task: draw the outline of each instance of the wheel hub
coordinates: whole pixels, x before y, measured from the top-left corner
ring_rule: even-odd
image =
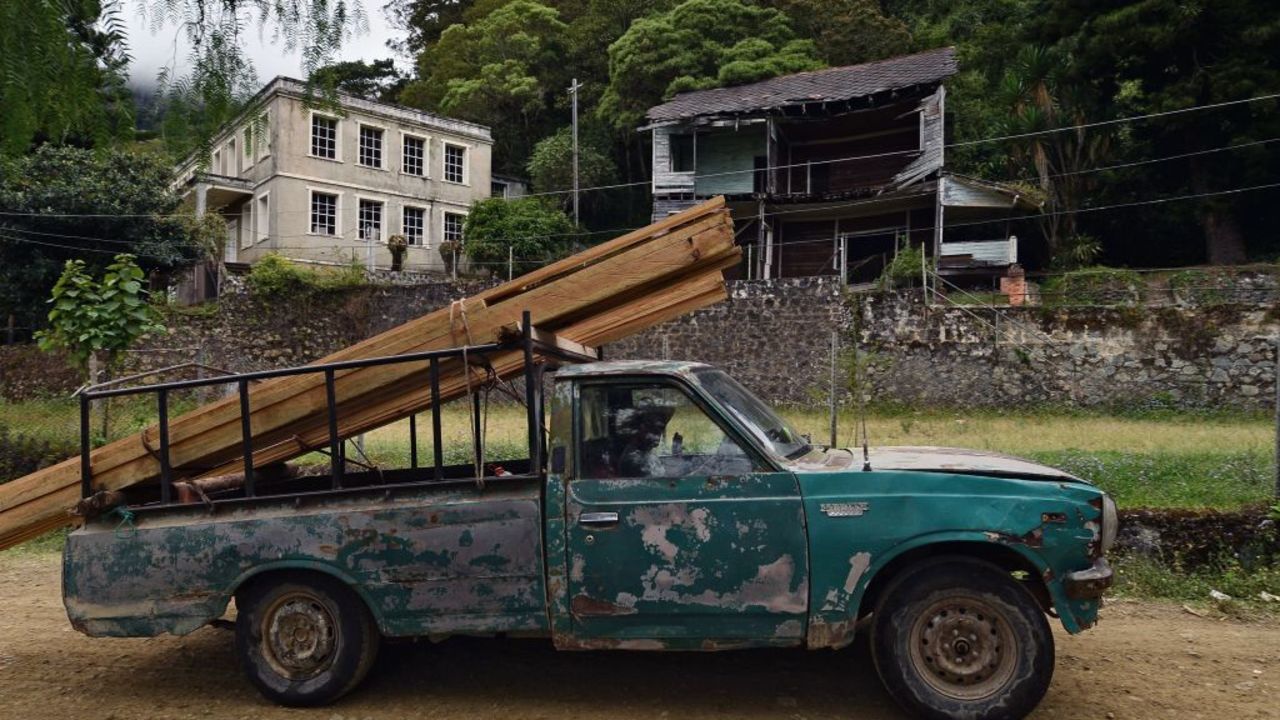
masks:
[[[280,673],[292,678],[309,677],[322,671],[332,660],[336,637],[336,626],[331,615],[319,601],[312,597],[295,595],[281,598],[264,616],[264,647],[268,658]]]
[[[1004,619],[987,603],[967,598],[954,598],[936,602],[923,612],[912,631],[912,660],[921,676],[939,691],[953,697],[969,700],[985,697],[997,692],[1011,676],[1016,658],[1013,635]]]

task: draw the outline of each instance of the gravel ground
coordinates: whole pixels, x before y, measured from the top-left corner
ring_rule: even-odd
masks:
[[[317,718],[321,720],[488,717],[565,719],[844,718],[874,720],[904,717],[880,687],[863,640],[845,652],[763,651],[711,654],[558,653],[541,641],[458,639],[440,643],[394,643],[385,645],[374,672],[361,688],[330,708],[294,711],[269,704],[238,673],[230,632],[207,628],[182,638],[92,639],[71,630],[61,606],[58,555],[0,554],[0,716],[27,720],[205,718]],[[1052,688],[1033,718],[1280,718],[1280,622],[1243,622],[1196,617],[1173,605],[1127,601],[1108,604],[1099,627],[1075,638],[1058,631],[1058,660]]]

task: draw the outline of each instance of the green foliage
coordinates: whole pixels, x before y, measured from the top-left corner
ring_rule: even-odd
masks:
[[[1101,243],[1093,236],[1085,234],[1074,234],[1064,239],[1059,245],[1051,260],[1051,266],[1058,270],[1073,270],[1090,266],[1096,262],[1102,251]]]
[[[560,18],[559,11],[533,0],[513,0],[467,23],[448,26],[418,60],[418,78],[407,85],[400,97],[404,103],[493,126],[495,138],[495,155],[503,167],[528,157],[533,140],[548,125],[551,96],[562,92],[569,79],[562,61],[568,27]]]
[[[313,83],[329,92],[342,92],[371,100],[392,101],[397,97],[408,79],[395,67],[393,59],[386,58],[370,62],[362,61],[345,61],[327,65],[316,70],[310,78]]]
[[[1094,482],[1116,498],[1121,507],[1231,508],[1267,500],[1274,490],[1274,458],[1270,450],[1180,453],[1168,452],[1149,453],[1074,450],[1029,453],[1033,460],[1056,467]]]
[[[1210,603],[1210,590],[1216,590],[1234,598],[1233,604],[1218,608],[1228,614],[1238,614],[1241,609],[1273,613],[1279,610],[1273,603],[1258,602],[1261,593],[1280,594],[1280,567],[1262,567],[1245,570],[1237,560],[1225,559],[1216,567],[1198,568],[1172,567],[1159,561],[1139,556],[1126,556],[1113,562],[1117,576],[1115,590],[1118,595],[1129,597],[1156,598],[1183,602]]]
[[[52,290],[51,309],[48,315],[49,329],[36,334],[41,348],[46,351],[65,350],[69,358],[82,369],[86,367],[91,356],[103,354],[109,365],[141,336],[165,329],[156,321],[155,310],[146,302],[147,292],[143,286],[144,275],[130,254],[119,254],[99,281],[88,273],[83,262],[78,260],[67,261],[64,271]]]
[[[785,12],[799,35],[813,40],[822,60],[833,66],[850,65],[903,54],[909,51],[912,36],[901,19],[887,15],[882,9],[879,0],[771,0],[764,3]]]
[[[115,0],[33,0],[29,2],[0,2],[0,122],[0,155],[23,153],[37,140],[103,145],[132,136],[132,102],[125,84],[125,71],[129,61],[119,3]]]
[[[572,189],[573,183],[572,127],[565,127],[540,141],[535,146],[527,167],[533,188],[536,192],[560,191]],[[593,187],[616,182],[616,167],[600,138],[595,133],[584,133],[580,131],[578,167],[580,187]],[[580,196],[582,203],[588,205],[595,204],[603,197],[598,193],[587,193]],[[566,193],[556,198],[562,207],[568,208],[572,201],[571,195]]]
[[[275,253],[269,253],[252,266],[246,280],[250,291],[258,296],[277,299],[296,299],[312,293],[343,290],[367,285],[368,281],[364,267],[357,263],[339,267],[314,269],[301,266]]]
[[[909,286],[919,281],[922,276],[926,258],[923,245],[907,247],[901,250],[895,256],[884,268],[879,281],[882,288],[886,290],[904,286]]]
[[[48,439],[36,438],[16,433],[6,424],[0,424],[0,484],[26,475],[54,464],[77,452],[78,448],[70,442],[55,442]]]
[[[220,245],[214,217],[198,224],[174,215],[179,201],[169,189],[173,166],[159,157],[116,151],[98,151],[46,144],[26,156],[0,160],[0,226],[0,315],[14,314],[17,325],[37,328],[43,326],[48,294],[68,259],[84,259],[88,272],[100,272],[117,252],[134,253],[145,272],[164,271],[209,255],[214,244]]]
[[[1052,276],[1043,283],[1041,291],[1044,305],[1049,306],[1098,305],[1140,305],[1146,296],[1147,286],[1141,274],[1131,270],[1119,268],[1093,267]]]
[[[609,49],[609,82],[597,111],[600,118],[619,130],[629,130],[641,124],[645,110],[679,92],[755,81],[779,75],[821,68],[814,41],[798,37],[786,15],[779,10],[747,4],[739,0],[687,0],[671,10],[636,20]]]
[[[487,265],[499,275],[498,266],[506,267],[509,249],[513,250],[517,274],[534,269],[561,255],[569,248],[574,230],[571,220],[562,212],[547,205],[538,198],[524,198],[513,200],[493,198],[477,202],[468,214],[464,228],[464,252],[472,262]]]

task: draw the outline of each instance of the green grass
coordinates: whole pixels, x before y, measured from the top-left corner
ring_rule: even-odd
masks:
[[[1083,410],[914,410],[899,408],[877,408],[868,412],[867,427],[871,445],[936,445],[973,448],[1022,456],[1078,474],[1113,494],[1122,507],[1234,507],[1266,501],[1274,493],[1274,422],[1264,415],[1223,411],[1174,412],[1165,408],[1120,415]],[[74,401],[49,400],[18,403],[0,403],[0,421],[19,432],[73,447],[77,441],[78,411]],[[486,460],[525,457],[524,410],[512,405],[494,406],[488,412]],[[378,464],[391,468],[408,465],[408,421],[401,421],[366,434],[366,452]],[[443,419],[447,463],[471,462],[469,407],[454,403],[444,408]],[[782,408],[780,412],[800,430],[824,445],[829,439],[829,418],[824,411]],[[113,436],[134,432],[154,420],[151,406],[137,401],[113,408]],[[845,412],[839,419],[837,445],[859,445],[857,416]],[[429,415],[420,416],[420,463],[430,463]],[[314,454],[303,458],[308,463],[327,463],[325,456]]]
[[[1244,616],[1260,613],[1270,615],[1280,614],[1280,603],[1262,599],[1262,593],[1280,597],[1280,566],[1254,568],[1246,571],[1235,561],[1226,561],[1220,568],[1189,570],[1171,567],[1151,559],[1140,557],[1124,557],[1113,562],[1117,577],[1113,593],[1118,597],[1167,600],[1215,610],[1227,615]],[[1229,595],[1231,600],[1217,601],[1210,596],[1211,589]]]

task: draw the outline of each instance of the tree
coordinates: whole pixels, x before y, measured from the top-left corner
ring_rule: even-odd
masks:
[[[532,139],[545,134],[551,120],[549,110],[568,79],[562,60],[567,25],[561,21],[557,10],[532,0],[513,0],[466,24],[455,24],[445,29],[439,40],[418,58],[418,79],[409,83],[400,97],[403,103],[490,125],[494,129],[495,155],[501,169],[517,173],[532,149]]]
[[[1085,90],[1071,82],[1069,61],[1062,54],[1037,46],[1027,46],[1021,50],[1004,77],[1000,97],[1009,114],[997,127],[997,135],[1020,136],[1011,142],[1010,164],[1014,175],[1019,176],[1028,170],[1034,174],[1038,188],[1045,196],[1044,217],[1045,232],[1051,256],[1060,253],[1068,242],[1079,248],[1076,215],[1087,195],[1096,186],[1097,176],[1086,171],[1100,164],[1109,149],[1111,128],[1079,128],[1091,119]]]
[[[552,192],[570,190],[573,184],[572,127],[566,127],[538,142],[533,151],[527,167],[533,188],[536,192]],[[616,182],[616,168],[605,148],[607,147],[596,132],[581,132],[579,140],[579,187],[593,187]],[[572,205],[572,194],[565,193],[556,197],[556,201],[564,210]],[[595,204],[603,197],[598,193],[588,193],[581,198],[588,207]]]
[[[771,0],[768,4],[786,13],[800,36],[813,40],[823,61],[832,66],[850,65],[907,53],[911,42],[910,32],[903,20],[885,15],[878,0]]]
[[[687,0],[671,10],[636,20],[625,33],[609,47],[609,84],[602,96],[597,115],[619,130],[628,131],[640,124],[648,108],[679,92],[751,82],[783,74],[821,68],[814,41],[797,37],[786,15],[777,9],[746,4],[740,0]]]
[[[1059,0],[1038,16],[1034,31],[1061,44],[1075,59],[1073,75],[1080,82],[1089,85],[1100,103],[1121,107],[1133,114],[1159,112],[1224,102],[1280,91],[1280,5],[1268,0],[1221,0],[1210,3],[1187,3],[1176,0],[1144,0],[1067,2]],[[1166,154],[1219,147],[1275,137],[1280,128],[1276,101],[1238,105],[1211,111],[1175,115],[1128,128],[1133,149]],[[1205,193],[1274,180],[1278,157],[1275,147],[1248,152],[1189,157],[1180,163],[1164,165],[1157,177],[1147,169],[1142,180],[1146,188],[1161,187],[1172,193]],[[1245,225],[1274,205],[1250,196],[1212,198],[1197,204],[1204,259],[1212,263],[1242,262],[1246,257]],[[1271,236],[1269,223],[1253,222],[1259,236]]]
[[[464,228],[463,250],[468,260],[488,267],[498,275],[506,265],[510,254],[514,257],[516,273],[523,273],[544,265],[563,254],[569,247],[575,233],[573,224],[564,213],[549,206],[537,198],[523,198],[512,200],[490,198],[476,203],[467,216]]]
[[[339,91],[367,99],[391,102],[398,96],[408,79],[396,68],[391,57],[370,62],[362,61],[346,61],[324,66],[316,70],[311,79],[314,83],[327,91]]]
[[[100,145],[132,134],[132,104],[124,82],[129,57],[116,0],[34,0],[0,3],[0,109],[0,154],[18,154],[30,148],[34,140]]]
[[[145,271],[166,270],[216,253],[209,222],[188,224],[178,213],[178,200],[168,187],[172,179],[172,166],[158,158],[117,151],[95,151],[46,145],[27,156],[0,160],[0,318],[12,313],[20,326],[39,327],[44,323],[44,301],[67,259],[84,258],[88,271],[97,272],[117,253],[128,252],[138,256]]]
[[[49,328],[37,334],[40,347],[47,352],[64,350],[72,362],[83,371],[100,360],[109,368],[116,363],[121,353],[145,334],[164,330],[157,321],[155,311],[146,301],[147,292],[143,287],[144,274],[130,254],[118,254],[99,280],[94,278],[81,260],[68,260],[61,275],[53,287],[50,301],[52,308],[48,314]],[[97,382],[96,373],[91,373],[89,382]]]

